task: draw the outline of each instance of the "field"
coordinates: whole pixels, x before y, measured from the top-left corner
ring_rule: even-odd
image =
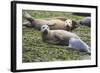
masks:
[[[22,52],[22,62],[26,63],[29,62],[41,62],[54,61],[73,60],[81,60],[90,59],[90,56],[87,54],[83,52],[81,52],[74,50],[71,49],[66,46],[56,45],[50,44],[43,42],[41,36],[41,32],[35,29],[36,28],[31,28],[23,26],[23,29],[22,27],[23,32],[22,37],[23,35],[22,41],[23,45],[21,46],[23,47]],[[60,16],[72,19],[78,21],[82,19],[83,18],[85,17],[83,16],[79,16],[71,14],[73,13],[61,12],[57,12],[41,11],[35,11],[27,10],[23,10],[24,13],[26,11],[27,12],[35,18],[43,18],[56,17]],[[90,46],[91,46],[90,43],[91,42],[90,37],[91,39],[90,34],[90,28],[86,26],[82,26],[81,24],[81,26],[74,30],[72,32],[76,33],[79,37],[80,35],[80,38]],[[25,20],[23,17],[23,21]]]

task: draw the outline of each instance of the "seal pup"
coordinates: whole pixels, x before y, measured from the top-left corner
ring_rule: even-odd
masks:
[[[74,33],[63,30],[50,30],[48,26],[49,25],[44,25],[41,27],[42,37],[43,41],[48,43],[60,45],[65,45],[73,49],[79,50],[80,51],[90,53],[90,49],[88,45],[83,41],[78,37],[80,36],[78,36]]]

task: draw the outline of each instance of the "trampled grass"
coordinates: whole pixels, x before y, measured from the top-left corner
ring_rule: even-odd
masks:
[[[23,29],[23,32],[22,37],[23,35],[22,41],[23,45],[21,46],[23,47],[22,52],[22,62],[39,62],[54,61],[72,60],[80,60],[86,59],[88,58],[84,58],[90,55],[87,54],[82,52],[77,52],[79,51],[73,50],[71,49],[66,46],[56,45],[50,44],[43,42],[41,37],[41,33],[40,31],[35,29],[36,28],[30,28],[23,26],[22,31]],[[71,14],[73,13],[59,12],[55,12],[43,11],[39,11],[23,10],[24,13],[26,11],[35,18],[43,18],[56,17],[60,16],[72,19],[78,21],[83,18],[82,16],[78,16]],[[86,26],[82,26],[82,24],[80,27],[72,31],[73,32],[75,33],[84,41],[90,46],[90,28]],[[23,19],[24,21],[24,18]]]

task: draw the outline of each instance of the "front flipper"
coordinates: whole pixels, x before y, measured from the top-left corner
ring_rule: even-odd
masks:
[[[62,35],[57,36],[56,34],[55,36],[56,40],[59,41],[59,45],[66,46],[70,45],[69,44],[69,39],[64,39]]]

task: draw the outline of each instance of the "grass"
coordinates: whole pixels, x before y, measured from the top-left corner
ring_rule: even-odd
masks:
[[[23,26],[23,29],[22,27],[23,32],[22,37],[23,35],[22,41],[23,43],[22,48],[23,46],[22,53],[22,62],[26,63],[29,62],[40,62],[55,61],[71,60],[81,60],[86,59],[85,57],[89,56],[88,54],[76,51],[77,50],[73,50],[69,48],[66,46],[56,45],[50,44],[43,42],[41,36],[41,32],[33,28],[30,28]],[[26,11],[35,18],[46,18],[51,17],[62,16],[78,21],[83,18],[82,16],[78,16],[71,14],[73,13],[62,12],[58,12],[42,11],[35,11],[27,10],[23,10],[24,13]],[[72,31],[73,32],[75,33],[84,41],[90,46],[90,28],[86,26],[80,26],[80,27]],[[24,17],[23,20],[24,22]]]

